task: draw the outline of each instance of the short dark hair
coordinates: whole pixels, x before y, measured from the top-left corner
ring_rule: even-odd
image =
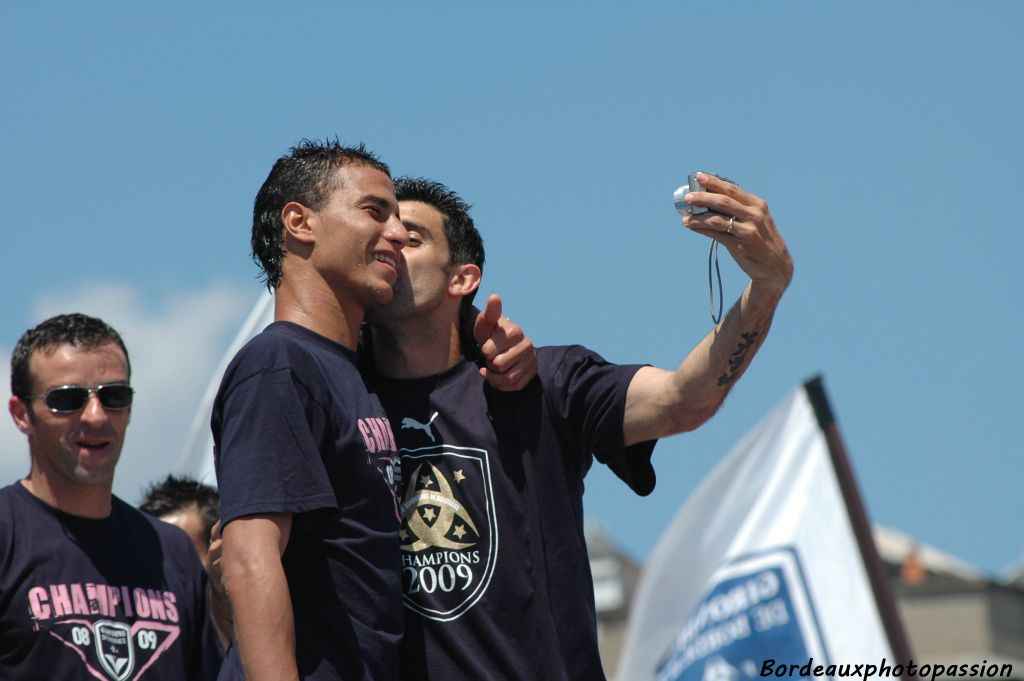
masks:
[[[336,170],[347,164],[358,164],[370,166],[390,176],[390,169],[362,144],[344,147],[336,137],[332,140],[318,141],[304,139],[276,161],[254,201],[251,241],[253,261],[260,266],[268,289],[276,289],[281,281],[283,260],[285,255],[283,227],[281,213],[287,202],[296,201],[314,210],[319,210],[337,184]]]
[[[219,495],[216,489],[187,476],[177,477],[169,474],[162,482],[151,484],[139,509],[155,517],[161,518],[174,513],[188,510],[190,506],[195,506],[200,516],[206,541],[210,542],[212,530],[220,515],[219,504]]]
[[[124,353],[128,374],[126,378],[130,381],[131,367],[127,349],[120,335],[115,330],[100,319],[77,313],[58,315],[50,318],[25,332],[18,341],[12,353],[11,364],[11,391],[14,396],[24,399],[29,397],[33,390],[29,367],[30,356],[35,352],[52,351],[62,345],[70,345],[82,349],[93,349],[109,343],[116,343]]]
[[[424,178],[400,177],[394,181],[396,197],[399,201],[417,201],[432,206],[443,215],[443,226],[449,249],[449,264],[474,264],[483,271],[485,256],[483,240],[469,213],[471,206],[457,194],[442,183]],[[467,297],[463,303],[468,305],[474,298],[476,290]]]

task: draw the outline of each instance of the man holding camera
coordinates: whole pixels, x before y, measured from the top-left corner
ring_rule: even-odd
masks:
[[[395,183],[402,219],[409,233],[391,304],[370,311],[374,373],[368,379],[390,418],[401,456],[401,554],[406,625],[402,648],[402,676],[409,681],[542,678],[591,680],[605,678],[598,655],[592,583],[583,534],[583,478],[595,459],[606,464],[637,493],[648,494],[655,485],[650,458],[657,438],[694,429],[713,416],[766,337],[777,305],[793,274],[792,260],[764,202],[730,183],[703,173],[697,179],[706,191],[688,194],[686,203],[713,211],[685,217],[683,225],[724,245],[752,280],[723,321],[694,348],[674,372],[646,366],[615,366],[584,347],[538,348],[537,378],[518,393],[500,393],[489,388],[459,350],[460,319],[480,284],[484,257],[482,241],[463,201],[444,186],[427,180],[401,179]]]

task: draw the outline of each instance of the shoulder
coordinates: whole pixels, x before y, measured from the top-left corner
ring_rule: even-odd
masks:
[[[247,342],[238,352],[229,364],[221,385],[221,394],[226,393],[256,377],[271,377],[270,380],[284,380],[305,385],[306,389],[314,388],[315,393],[328,380],[344,380],[346,376],[359,377],[356,353],[299,325],[286,322],[276,322]]]
[[[12,504],[16,490],[21,484],[19,481],[14,483],[0,488],[0,503],[4,506],[8,506]]]
[[[624,401],[628,386],[642,365],[612,363],[596,352],[582,345],[569,345],[538,348],[538,378],[547,397],[559,403],[569,401],[584,404],[612,404]]]
[[[584,346],[576,344],[574,345],[552,346],[545,346],[537,348],[538,367],[538,374],[542,376],[551,374],[584,364],[602,366],[610,364],[600,354]]]
[[[0,533],[7,535],[12,531],[14,526],[22,524],[37,516],[42,517],[54,517],[54,511],[37,499],[22,485],[21,481],[17,481],[0,489]]]
[[[21,485],[18,481],[13,484],[0,489],[0,537],[6,538],[10,535],[14,522],[15,508],[15,486]]]
[[[316,335],[296,325],[277,321],[249,340],[236,354],[229,365],[228,372],[250,372],[266,369],[289,367],[310,359],[316,352],[316,345],[310,338]]]

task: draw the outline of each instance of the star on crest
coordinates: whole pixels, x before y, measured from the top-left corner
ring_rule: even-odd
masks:
[[[454,478],[455,482],[460,483],[464,481],[466,477],[462,469],[454,471]]]
[[[457,539],[462,540],[466,533],[465,527],[462,525],[457,525],[455,530],[452,532]]]
[[[420,483],[421,487],[429,487],[435,483],[428,475],[420,476]]]
[[[424,519],[428,521],[434,520],[436,514],[433,508],[424,508],[422,514]]]

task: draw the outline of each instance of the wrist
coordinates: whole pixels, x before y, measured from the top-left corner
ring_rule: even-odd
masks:
[[[767,305],[773,307],[777,305],[783,294],[788,287],[789,280],[751,280],[748,288],[749,290],[748,302],[754,305]]]

